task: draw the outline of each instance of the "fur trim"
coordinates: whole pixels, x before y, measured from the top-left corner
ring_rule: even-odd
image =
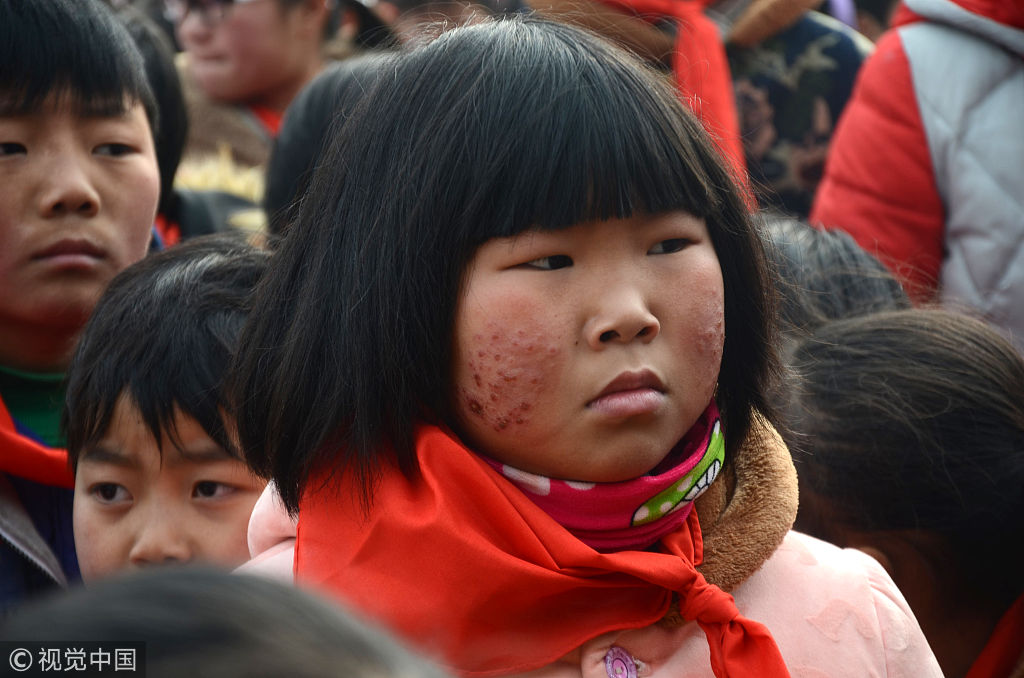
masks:
[[[704,546],[704,561],[698,568],[708,581],[727,591],[734,589],[753,574],[774,553],[794,523],[798,505],[798,492],[796,471],[787,447],[770,423],[760,416],[755,416],[750,433],[735,461],[695,503],[702,530]]]

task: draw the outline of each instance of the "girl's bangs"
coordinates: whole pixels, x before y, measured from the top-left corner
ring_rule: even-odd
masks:
[[[699,124],[684,111],[675,90],[621,55],[610,52],[608,60],[586,59],[536,65],[525,75],[516,75],[518,68],[503,68],[503,77],[535,78],[536,82],[504,88],[516,101],[487,102],[485,109],[500,112],[493,123],[463,126],[474,138],[467,145],[488,148],[488,160],[474,176],[476,199],[467,213],[478,242],[495,237],[509,237],[531,229],[559,229],[585,221],[628,217],[636,213],[658,213],[680,209],[704,219],[717,211],[723,186],[719,186],[706,149],[701,147]],[[487,100],[494,95],[484,86],[475,94]]]

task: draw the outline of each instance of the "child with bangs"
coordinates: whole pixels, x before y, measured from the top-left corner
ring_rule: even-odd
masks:
[[[941,675],[910,609],[882,568],[870,558],[790,531],[797,510],[796,477],[788,451],[774,431],[768,389],[775,371],[772,281],[764,244],[720,155],[663,79],[602,39],[569,26],[522,16],[455,29],[394,59],[334,137],[253,304],[255,311],[243,332],[233,378],[241,444],[252,467],[275,482],[250,523],[250,543],[270,546],[267,533],[287,537],[277,499],[297,520],[297,530],[255,568],[281,566],[300,583],[324,588],[463,676],[792,676]]]
[[[118,272],[144,256],[148,250],[159,193],[159,176],[154,149],[157,112],[139,53],[127,32],[106,6],[95,0],[0,0],[0,213],[0,613],[40,590],[63,586],[79,578],[71,527],[72,482],[59,425],[64,373],[79,334],[103,290]]]
[[[97,306],[82,335],[68,373],[66,424],[69,457],[75,470],[74,535],[83,579],[88,583],[118,572],[161,564],[202,562],[230,569],[249,559],[246,531],[253,505],[266,484],[250,472],[235,446],[223,384],[239,332],[248,314],[250,293],[265,270],[269,254],[249,244],[242,233],[226,233],[199,237],[147,258],[117,276]]]

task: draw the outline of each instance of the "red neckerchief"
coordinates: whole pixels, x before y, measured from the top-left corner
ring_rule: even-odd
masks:
[[[474,453],[438,427],[422,426],[415,437],[420,474],[412,481],[390,466],[384,470],[368,513],[359,506],[360,491],[349,475],[313,477],[300,504],[295,563],[296,579],[328,590],[464,676],[492,676],[528,671],[550,664],[587,641],[609,631],[648,627],[664,617],[675,597],[685,620],[696,620],[707,636],[714,675],[777,678],[790,676],[767,628],[740,615],[731,596],[707,582],[695,568],[702,558],[702,538],[695,510],[680,529],[662,538],[658,551],[598,552],[577,539]]]
[[[746,167],[731,75],[722,39],[716,24],[704,14],[704,8],[714,0],[598,0],[603,4],[625,12],[639,14],[642,18],[653,21],[669,17],[677,19],[677,36],[673,55],[672,68],[678,88],[683,98],[700,120],[723,155],[729,162],[737,177],[744,177]]]
[[[74,477],[70,469],[66,450],[47,446],[17,431],[15,423],[6,406],[0,397],[0,472],[9,474],[36,482],[51,486],[72,488],[74,484]]]
[[[1017,600],[1001,618],[983,650],[976,659],[967,674],[966,678],[1008,678],[1013,670],[1024,658],[1024,595]]]

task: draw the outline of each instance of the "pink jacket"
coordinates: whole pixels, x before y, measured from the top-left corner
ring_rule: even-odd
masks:
[[[788,529],[796,509],[796,477],[787,449],[771,430],[748,440],[734,465],[697,500],[704,542],[704,562],[698,568],[707,579],[731,593],[744,617],[766,624],[794,678],[846,678],[885,677],[941,678],[941,671],[908,605],[884,569],[874,560],[857,550],[843,549]],[[656,624],[643,628],[615,631],[592,638],[558,661],[527,674],[533,678],[711,678],[708,641],[700,627],[671,613]],[[297,523],[288,517],[271,483],[257,504],[250,523],[249,541],[255,559],[241,569],[291,580]]]

